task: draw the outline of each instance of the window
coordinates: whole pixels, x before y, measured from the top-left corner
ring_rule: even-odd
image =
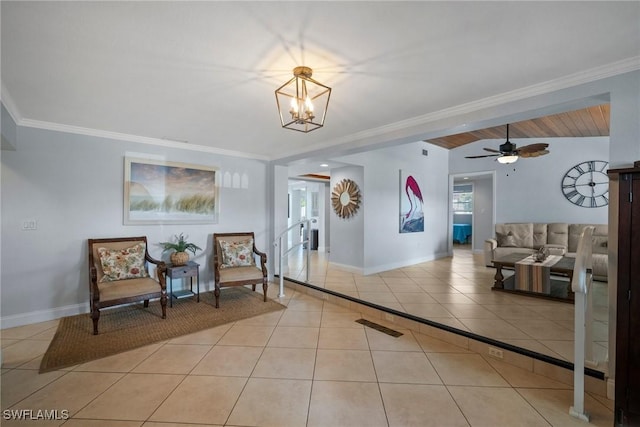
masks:
[[[453,196],[453,213],[459,213],[472,214],[473,210],[473,186],[470,184],[466,185],[454,185]]]

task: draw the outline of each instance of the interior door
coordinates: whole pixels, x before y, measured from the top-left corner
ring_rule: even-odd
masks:
[[[640,217],[640,174],[634,174],[631,184],[633,199],[631,203],[630,250],[629,256],[630,266],[629,282],[630,293],[629,306],[628,373],[627,396],[628,394],[627,412],[630,426],[640,425],[640,261]]]
[[[616,394],[615,398],[616,416],[616,424],[624,426],[640,426],[640,261],[640,203],[640,172],[636,173],[620,174],[618,240],[618,272],[616,342]]]

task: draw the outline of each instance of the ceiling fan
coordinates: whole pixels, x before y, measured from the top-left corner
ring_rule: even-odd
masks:
[[[474,158],[497,157],[497,161],[504,164],[514,163],[520,157],[525,158],[536,157],[550,153],[547,149],[548,144],[544,143],[537,143],[524,146],[520,148],[516,148],[516,144],[509,142],[509,126],[507,123],[506,128],[506,142],[500,145],[498,150],[487,148],[482,148],[486,151],[497,154],[492,154],[472,156],[466,156],[465,158],[473,159]]]

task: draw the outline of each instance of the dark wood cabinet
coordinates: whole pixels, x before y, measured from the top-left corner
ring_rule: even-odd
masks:
[[[618,238],[617,295],[615,391],[615,418],[617,426],[640,426],[640,167],[609,170],[609,176],[618,182]]]

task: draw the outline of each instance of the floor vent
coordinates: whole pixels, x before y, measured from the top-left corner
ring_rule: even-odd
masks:
[[[384,333],[391,336],[395,337],[399,337],[403,335],[403,334],[399,332],[376,323],[361,318],[361,319],[356,320],[356,322],[369,327],[376,330]]]

